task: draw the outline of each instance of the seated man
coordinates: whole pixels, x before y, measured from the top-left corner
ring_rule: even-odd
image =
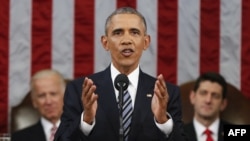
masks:
[[[31,97],[33,106],[37,109],[41,116],[40,120],[35,124],[31,126],[21,130],[14,132],[11,136],[11,140],[14,141],[52,141],[54,137],[53,135],[56,131],[56,130],[60,123],[60,118],[62,113],[64,92],[65,90],[66,85],[63,76],[58,72],[54,70],[45,69],[47,70],[43,70],[39,71],[32,76],[30,87],[31,85]]]
[[[194,108],[194,114],[193,121],[184,125],[184,129],[190,140],[191,141],[223,141],[223,125],[226,124],[230,124],[220,118],[220,113],[225,109],[227,105],[227,101],[226,97],[227,93],[227,84],[224,78],[219,74],[217,73],[209,72],[201,75],[196,81],[193,89],[190,94],[190,101]]]

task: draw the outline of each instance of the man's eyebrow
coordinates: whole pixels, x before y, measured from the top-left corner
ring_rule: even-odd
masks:
[[[131,28],[130,31],[136,31],[141,32],[138,28]]]
[[[112,29],[112,33],[120,31],[124,31],[123,30],[122,28],[118,28],[113,30]]]

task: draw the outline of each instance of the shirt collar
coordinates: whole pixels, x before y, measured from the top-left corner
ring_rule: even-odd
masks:
[[[136,88],[137,88],[139,75],[139,64],[136,69],[129,74],[128,77],[130,85],[131,85]],[[111,77],[114,85],[114,81],[117,75],[121,73],[114,67],[113,63],[111,63]]]
[[[204,125],[203,125],[198,121],[196,121],[198,120],[194,118],[193,123],[194,121],[194,125],[197,135],[200,135],[198,136],[202,135],[206,128]],[[207,128],[211,131],[212,131],[213,134],[216,135],[218,134],[219,126],[219,118],[218,118]]]
[[[48,120],[43,117],[41,117],[41,123],[45,132],[46,133],[50,133],[50,131],[53,126],[53,124]],[[56,123],[56,126],[59,127],[60,121],[59,119]]]

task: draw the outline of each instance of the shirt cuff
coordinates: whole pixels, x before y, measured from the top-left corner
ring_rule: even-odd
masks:
[[[154,117],[154,119],[157,127],[168,137],[169,136],[173,129],[173,123],[174,125],[172,117],[168,112],[167,114],[169,118],[168,121],[164,122],[166,123],[160,124],[156,122],[158,121],[156,121]]]
[[[91,126],[90,124],[89,124],[83,121],[83,119],[84,111],[81,115],[80,128],[80,129],[86,137],[87,136],[89,135],[89,134],[92,130],[95,124],[95,118]]]

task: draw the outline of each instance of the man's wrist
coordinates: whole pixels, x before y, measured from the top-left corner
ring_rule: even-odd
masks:
[[[83,121],[89,124],[90,125],[94,124],[93,123],[93,118],[89,117],[91,116],[85,116],[87,115],[83,114]]]
[[[168,121],[168,119],[169,119],[167,115],[165,115],[160,118],[156,119],[156,122],[160,124],[162,124]]]

